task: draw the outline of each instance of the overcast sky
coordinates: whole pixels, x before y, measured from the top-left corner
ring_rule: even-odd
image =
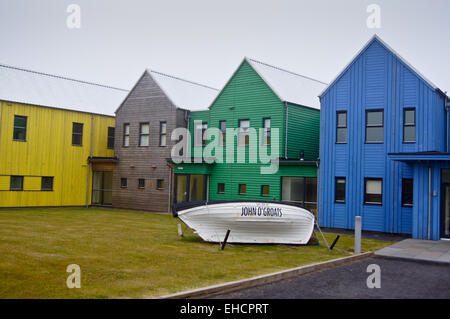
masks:
[[[327,82],[331,81],[375,32],[430,80],[445,91],[450,89],[450,18],[450,0],[386,0],[333,0],[325,1],[275,0],[166,0],[162,1],[64,0],[0,0],[0,63],[26,68],[129,89],[146,67],[221,88],[244,57],[250,57]],[[381,29],[368,28],[366,22],[369,15],[366,11],[369,4],[378,4],[381,9]],[[81,9],[81,28],[67,28],[66,20],[69,15],[66,11],[69,4],[78,4]]]

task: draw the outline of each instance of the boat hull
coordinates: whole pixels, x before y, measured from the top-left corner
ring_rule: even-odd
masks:
[[[314,227],[314,215],[307,210],[297,206],[268,202],[230,202],[226,203],[208,204],[178,211],[177,215],[187,226],[196,231],[199,236],[205,241],[210,242],[223,242],[227,231],[231,230],[227,242],[234,243],[277,244],[306,244],[309,240],[312,234]]]

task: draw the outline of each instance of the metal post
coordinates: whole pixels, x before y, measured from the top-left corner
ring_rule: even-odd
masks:
[[[229,228],[226,233],[226,235],[224,239],[224,241],[221,245],[221,250],[224,250],[225,246],[226,246],[227,242],[230,232]]]
[[[183,233],[182,229],[181,224],[179,224],[177,225],[178,229],[178,233],[179,237],[183,237],[184,236]]]
[[[354,250],[355,254],[360,254],[361,252],[361,237],[362,221],[362,217],[360,216],[355,216],[355,246]]]

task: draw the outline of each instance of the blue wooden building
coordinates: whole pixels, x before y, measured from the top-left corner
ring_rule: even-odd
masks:
[[[450,238],[450,164],[449,141],[449,103],[447,95],[429,81],[377,36],[374,36],[326,89],[320,94],[321,108],[320,164],[319,189],[319,224],[325,227],[353,229],[355,216],[362,216],[363,230],[411,234],[413,238],[437,240],[441,238]]]

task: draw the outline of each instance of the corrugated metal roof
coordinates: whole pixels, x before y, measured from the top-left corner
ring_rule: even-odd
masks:
[[[318,98],[319,93],[327,86],[327,83],[280,68],[249,58],[245,58],[255,70],[279,97],[283,101],[289,102],[293,103],[318,109],[320,109],[320,102]]]
[[[153,70],[148,70],[153,78],[171,101],[177,107],[192,111],[207,110],[208,107],[217,95],[219,90],[205,85],[190,81]]]
[[[59,108],[77,111],[109,115],[113,116],[115,110],[129,91],[122,89],[113,87],[39,72],[11,66],[0,64],[0,100],[43,106]]]

